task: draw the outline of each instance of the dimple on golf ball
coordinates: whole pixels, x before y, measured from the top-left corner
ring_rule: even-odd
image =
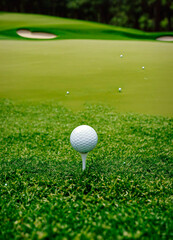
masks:
[[[96,131],[91,127],[87,125],[83,125],[76,127],[72,132],[70,136],[70,141],[73,148],[77,151],[81,153],[87,153],[91,151],[96,145],[98,141],[98,137]]]

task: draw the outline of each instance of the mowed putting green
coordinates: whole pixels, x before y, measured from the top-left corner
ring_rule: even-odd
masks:
[[[173,58],[173,44],[154,41],[137,41],[134,36],[134,40],[111,40],[116,34],[110,34],[109,40],[96,39],[72,39],[60,40],[61,36],[54,40],[27,40],[19,36],[15,33],[11,39],[9,34],[8,39],[2,39],[0,42],[0,97],[14,99],[20,101],[28,101],[37,102],[50,100],[56,101],[75,110],[81,109],[85,103],[93,103],[106,104],[114,107],[117,111],[134,112],[172,116],[173,94],[173,82],[172,84],[173,70],[172,66]],[[43,22],[47,27],[46,20],[57,22],[56,31],[59,23],[61,29],[67,29],[70,37],[69,29],[70,23],[74,31],[74,26],[69,21],[81,24],[85,24],[85,28],[93,30],[94,29],[106,28],[106,25],[90,23],[86,23],[82,21],[63,19],[46,16]],[[24,21],[31,15],[19,14],[6,14],[13,19],[15,15],[15,28],[29,26]],[[3,32],[8,32],[10,28],[10,23],[2,20],[7,15],[3,13],[0,18],[3,26]],[[35,24],[32,16],[31,25],[36,26],[38,19],[45,17],[35,15]],[[48,32],[56,34],[54,23],[49,23],[49,29],[54,28]],[[122,87],[122,93],[118,92],[118,87]],[[67,97],[66,93],[67,91],[71,92]],[[122,53],[124,58],[119,58]],[[17,21],[17,16],[21,20]],[[143,65],[146,69],[141,69]],[[113,27],[107,26],[108,29]],[[28,29],[32,30],[32,26]]]

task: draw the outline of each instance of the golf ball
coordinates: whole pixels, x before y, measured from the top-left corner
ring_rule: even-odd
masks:
[[[121,58],[124,56],[121,54],[120,57]]]
[[[144,66],[142,66],[142,69],[144,69]]]
[[[121,92],[121,90],[123,89],[119,88],[119,92]]]
[[[69,91],[67,91],[66,93],[68,96],[69,92]]]
[[[98,137],[96,131],[91,127],[87,125],[83,125],[76,127],[72,132],[70,136],[70,141],[73,148],[77,151],[81,153],[87,153],[93,149],[96,145],[98,141]]]

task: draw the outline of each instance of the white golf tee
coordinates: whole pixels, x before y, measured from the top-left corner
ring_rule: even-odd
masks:
[[[84,171],[86,167],[86,162],[87,154],[89,153],[80,153],[82,158],[82,170]]]

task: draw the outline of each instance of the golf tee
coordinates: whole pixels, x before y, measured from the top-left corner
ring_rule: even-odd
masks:
[[[86,163],[87,153],[80,153],[82,158],[82,170],[84,171],[86,167]]]

